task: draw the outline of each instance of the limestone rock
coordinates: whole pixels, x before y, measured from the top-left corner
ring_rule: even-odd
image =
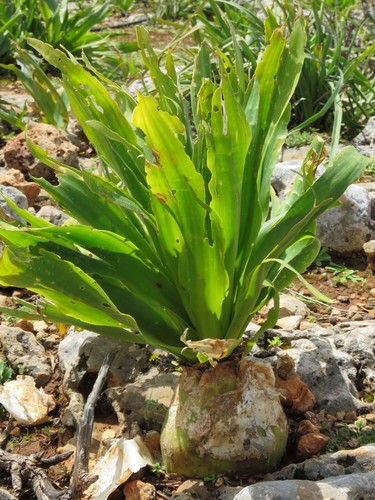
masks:
[[[291,189],[293,185],[294,180],[296,176],[299,172],[302,164],[302,160],[298,159],[296,160],[292,160],[286,161],[276,164],[274,169],[272,173],[271,183],[281,201],[283,201],[288,193]]]
[[[310,147],[309,145],[303,145],[305,146],[297,147],[285,148],[282,153],[282,161],[283,163],[287,162],[296,161],[299,163],[304,160],[308,151]]]
[[[16,204],[19,208],[27,210],[28,206],[27,197],[18,189],[14,187],[10,186],[6,186],[0,185],[0,207],[5,213],[11,217],[19,220],[21,219],[8,205],[4,198],[4,196],[8,198]]]
[[[204,500],[209,499],[209,492],[208,492],[204,482],[200,480],[192,480],[190,479],[183,482],[177,489],[172,496],[173,500],[175,498],[181,500],[186,497],[187,498],[199,498],[200,500]]]
[[[292,499],[309,500],[327,499],[344,500],[358,499],[369,500],[374,499],[375,474],[370,473],[366,474],[353,474],[349,476],[341,476],[317,482],[299,480],[271,481],[260,482],[246,488],[234,497],[234,500],[288,500]]]
[[[106,353],[113,350],[117,352],[108,374],[107,385],[108,389],[118,388],[122,389],[135,380],[138,373],[142,372],[143,367],[147,365],[151,352],[146,346],[139,346],[117,340],[113,340],[89,331],[76,331],[72,330],[64,337],[59,346],[58,353],[61,367],[64,373],[63,386],[69,396],[70,402],[64,414],[64,425],[75,425],[83,410],[84,400],[83,394],[90,392],[90,381],[99,371]],[[120,415],[123,424],[126,420],[125,415]]]
[[[41,218],[57,226],[62,226],[64,223],[68,218],[68,216],[63,212],[57,208],[53,206],[49,205],[45,205],[38,211],[36,215]]]
[[[267,479],[273,480],[304,479],[314,481],[330,477],[360,473],[375,473],[375,443],[350,450],[341,450],[337,452],[320,456],[316,458],[310,458],[302,462],[288,465],[277,471],[267,476]]]
[[[131,428],[133,422],[137,422],[141,427],[160,431],[168,409],[172,402],[177,384],[180,376],[179,372],[160,372],[156,367],[152,367],[145,373],[140,373],[134,382],[121,386],[107,389],[105,393],[108,399],[116,413],[120,425],[124,425],[127,429]]]
[[[293,296],[285,294],[281,294],[279,300],[280,301],[279,308],[279,318],[284,318],[292,316],[300,316],[302,319],[306,317],[310,314],[310,311],[306,304],[297,298]],[[273,306],[273,299],[267,305],[260,310],[260,314],[266,315]]]
[[[323,245],[327,246],[338,252],[342,252],[361,251],[364,243],[370,239],[375,239],[374,222],[372,219],[371,206],[371,199],[369,194],[365,188],[357,185],[350,185],[340,199],[341,205],[332,208],[323,213],[318,219],[317,224],[317,235]]]
[[[61,342],[59,347],[58,354],[61,365],[64,372],[64,377],[63,384],[66,389],[78,389],[86,373],[98,373],[102,364],[105,354],[112,350],[118,351],[111,366],[108,381],[108,387],[112,387],[123,386],[135,379],[140,367],[149,358],[150,352],[145,346],[139,346],[118,340],[114,340],[86,330],[82,331],[76,331],[72,328]]]
[[[375,189],[370,185],[375,183],[368,183],[364,184],[354,184],[348,187],[340,199],[341,205],[331,208],[320,215],[317,221],[317,235],[322,244],[338,252],[361,251],[364,243],[370,239],[375,239],[375,222],[374,218],[375,208],[375,193],[370,192]],[[276,165],[271,178],[272,185],[281,201],[283,201],[293,186],[294,180],[300,169],[303,160],[290,160]],[[317,175],[319,175],[322,167],[318,167]]]
[[[0,325],[0,341],[3,347],[3,351],[12,367],[16,369],[18,366],[22,365],[28,374],[34,378],[37,386],[44,386],[50,380],[52,373],[51,367],[47,358],[44,347],[38,343],[33,333],[27,332],[19,328],[11,327]]]
[[[325,329],[316,325],[312,329],[302,331],[278,330],[270,330],[269,334],[278,335],[283,343],[291,347],[284,351],[280,350],[277,354],[279,359],[286,355],[294,360],[296,373],[308,386],[315,397],[318,410],[324,409],[328,414],[334,415],[341,411],[348,412],[362,409],[370,413],[369,404],[360,399],[359,389],[370,393],[375,393],[375,320],[343,323]],[[361,375],[359,379],[358,370],[361,365]]]
[[[363,250],[365,251],[370,269],[375,271],[375,240],[371,240],[363,244]]]
[[[278,319],[276,326],[277,326],[283,329],[292,330],[298,329],[300,326],[302,318],[302,316],[298,315],[291,315],[293,316],[289,316],[283,317]]]
[[[27,136],[40,147],[47,151],[50,156],[69,166],[78,167],[78,148],[71,143],[68,138],[66,132],[51,125],[42,123],[37,123],[31,129],[27,131]],[[26,132],[22,132],[9,141],[4,149],[4,160],[7,167],[19,170],[27,176],[42,177],[51,181],[55,181],[55,175],[54,171],[33,157],[26,144]]]
[[[358,150],[364,154],[371,156],[375,156],[375,117],[371,117],[366,125],[362,131],[355,137],[353,141],[356,146]]]

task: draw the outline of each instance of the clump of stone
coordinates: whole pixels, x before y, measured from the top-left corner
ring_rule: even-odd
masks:
[[[33,156],[28,148],[26,141],[26,136],[49,154],[48,155],[66,165],[78,168],[78,147],[72,144],[66,132],[51,125],[42,123],[37,123],[26,132],[22,132],[8,142],[3,151],[5,164],[8,169],[12,168],[20,171],[28,178],[32,177],[43,178],[53,182],[55,181],[55,174],[53,170],[41,162]]]

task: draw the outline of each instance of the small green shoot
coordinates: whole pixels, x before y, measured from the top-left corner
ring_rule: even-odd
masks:
[[[3,385],[3,384],[11,379],[13,375],[13,370],[4,360],[0,360],[0,384]]]
[[[313,138],[312,134],[306,131],[300,131],[298,130],[294,132],[287,136],[285,145],[290,148],[300,147],[311,144]]]
[[[329,262],[330,264],[332,261],[332,259],[329,253],[329,251],[328,247],[324,246],[322,246],[317,257],[316,258],[314,262],[314,265],[318,267],[324,266],[324,264]]]
[[[275,336],[271,338],[266,339],[269,345],[269,347],[280,347],[283,343],[282,339],[278,336]]]
[[[366,392],[363,395],[363,400],[367,403],[373,403],[375,399],[375,398],[374,394]]]
[[[213,473],[206,476],[203,479],[204,482],[208,482],[214,484],[216,482],[217,478],[217,474]]]
[[[18,372],[20,375],[24,375],[28,373],[28,367],[23,364],[19,364],[17,367]]]
[[[154,363],[158,361],[160,357],[161,356],[157,353],[152,354],[149,358],[149,362]]]
[[[366,280],[362,277],[357,275],[355,270],[347,268],[344,266],[333,264],[329,266],[325,266],[327,271],[333,274],[333,282],[337,284],[345,284],[349,281],[353,283],[360,283]]]
[[[332,453],[344,449],[351,449],[375,442],[375,428],[368,432],[363,421],[356,421],[353,426],[345,426],[330,433],[330,442],[326,445],[325,450],[328,453]]]
[[[165,470],[165,466],[158,462],[150,466],[150,471],[158,477],[165,476],[166,474]]]
[[[146,423],[149,428],[155,428],[153,427],[161,428],[165,418],[167,411],[166,406],[156,400],[147,400],[146,405],[144,411],[144,419]]]

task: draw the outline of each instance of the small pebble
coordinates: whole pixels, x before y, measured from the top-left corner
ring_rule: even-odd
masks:
[[[361,416],[359,417],[358,417],[354,423],[355,425],[360,426],[365,426],[367,422],[365,421],[367,420],[366,417],[362,416]]]
[[[331,312],[331,316],[341,317],[340,316],[344,313],[338,309],[334,308],[333,308]]]
[[[371,288],[373,289],[370,289],[369,294],[373,297],[375,297],[375,288]]]
[[[318,426],[313,424],[310,420],[302,420],[299,424],[297,429],[297,433],[302,435],[314,432],[318,432],[319,430]]]
[[[21,435],[21,431],[20,427],[17,426],[13,428],[9,434],[14,437],[19,437]]]
[[[27,331],[33,333],[34,331],[33,323],[30,322],[30,321],[22,319],[19,319],[15,324],[15,326],[25,331]]]
[[[43,330],[44,331],[48,329],[48,324],[44,321],[42,320],[38,320],[33,322],[33,326],[35,331],[38,332]]]
[[[5,307],[9,306],[9,297],[5,296],[7,295],[1,295],[0,293],[0,307]]]
[[[363,315],[358,313],[356,313],[350,318],[354,321],[363,321],[364,319]]]
[[[327,413],[326,418],[327,420],[336,421],[336,416],[335,416],[328,414]]]
[[[350,311],[348,312],[358,312],[359,309],[357,305],[351,305],[348,310]]]
[[[371,423],[375,423],[375,413],[370,413],[366,415],[366,421]]]
[[[350,301],[349,297],[345,296],[338,296],[337,299],[339,302],[344,303],[349,303]]]
[[[338,322],[338,318],[334,316],[330,316],[329,319],[329,323],[333,325],[336,325]]]

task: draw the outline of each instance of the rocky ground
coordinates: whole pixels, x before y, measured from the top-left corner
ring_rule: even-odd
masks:
[[[106,351],[117,350],[102,392],[95,406],[93,437],[90,447],[90,472],[117,438],[117,453],[125,453],[128,448],[139,455],[141,467],[126,465],[121,486],[113,490],[102,484],[102,496],[93,493],[88,498],[132,499],[141,498],[262,499],[282,490],[285,498],[296,498],[300,488],[304,488],[304,498],[313,498],[318,490],[323,497],[347,498],[348,491],[359,491],[362,498],[370,498],[375,488],[375,283],[372,245],[366,247],[367,256],[362,247],[366,241],[375,239],[375,175],[369,171],[360,183],[346,193],[342,207],[321,220],[318,227],[322,241],[331,250],[323,250],[317,262],[305,274],[306,279],[333,301],[329,305],[317,300],[304,285],[296,281],[283,298],[279,324],[267,333],[254,351],[255,356],[268,358],[272,363],[290,426],[288,451],[279,470],[265,477],[208,477],[201,481],[166,475],[161,464],[158,438],[165,412],[171,400],[181,369],[177,361],[161,352],[138,346],[118,345],[89,332],[64,332],[56,325],[42,321],[30,322],[2,315],[0,329],[0,383],[12,378],[17,384],[0,393],[0,399],[5,407],[16,393],[22,412],[12,422],[5,408],[0,406],[0,485],[11,497],[0,491],[0,498],[34,498],[30,486],[17,492],[17,484],[12,483],[4,452],[36,460],[32,463],[24,462],[24,469],[38,467],[41,460],[75,449],[78,423],[86,400],[92,390]],[[26,149],[24,133],[10,138],[4,125],[0,147],[0,191],[20,206],[57,225],[64,223],[65,216],[29,176],[45,177],[54,182],[53,172],[35,160]],[[34,140],[62,162],[93,171],[97,165],[95,154],[72,121],[67,134],[48,125],[38,124],[31,131]],[[300,147],[285,151],[273,183],[280,196],[287,188],[304,152]],[[72,456],[43,470],[57,488],[64,488],[69,484],[73,461]],[[374,120],[355,141],[356,146],[368,154],[374,146]],[[20,107],[27,101],[32,114],[32,104],[15,83],[7,87],[5,99]],[[10,306],[12,297],[31,298],[26,290],[0,289],[0,306]],[[267,310],[262,310],[249,328],[249,335],[263,322]],[[22,389],[27,383],[29,399],[22,402]],[[108,475],[113,465],[107,465],[106,474],[113,484],[119,477]],[[30,394],[36,394],[32,402],[36,404],[35,414],[31,411]],[[5,202],[0,200],[1,207],[7,211]],[[13,377],[7,370],[11,366]]]

